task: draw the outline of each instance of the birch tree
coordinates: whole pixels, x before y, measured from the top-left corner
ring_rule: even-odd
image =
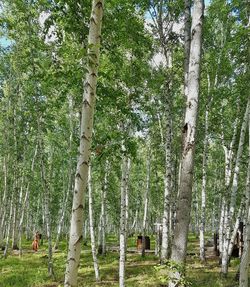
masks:
[[[249,286],[248,281],[248,275],[250,256],[250,118],[249,116],[248,123],[249,138],[248,157],[248,168],[246,186],[246,210],[245,223],[246,221],[245,230],[244,247],[242,256],[240,264],[240,272],[239,283],[239,287],[247,287]]]
[[[242,124],[241,129],[240,137],[237,151],[236,160],[233,175],[232,185],[231,189],[230,204],[228,210],[226,205],[227,212],[227,216],[225,220],[226,224],[224,222],[225,226],[225,236],[223,244],[222,260],[222,264],[221,269],[223,275],[226,276],[226,275],[228,271],[228,265],[229,261],[228,250],[230,242],[231,236],[231,227],[234,214],[235,210],[236,200],[236,195],[238,188],[238,179],[240,167],[240,163],[243,150],[244,141],[247,128],[249,113],[250,100],[249,98],[247,105]]]
[[[97,257],[96,247],[95,240],[94,228],[93,211],[93,207],[92,190],[92,186],[91,165],[89,165],[89,169],[88,186],[88,190],[89,208],[89,226],[90,230],[91,246],[92,255],[93,259],[94,269],[95,273],[96,281],[100,281],[99,268]]]
[[[88,170],[90,161],[93,123],[94,109],[95,103],[97,80],[100,52],[100,42],[102,21],[104,2],[103,0],[92,0],[92,9],[90,18],[90,22],[88,42],[88,62],[87,71],[84,89],[81,118],[80,153],[78,160],[75,180],[74,193],[70,231],[69,247],[66,267],[64,287],[72,287],[77,286],[77,274],[79,265],[82,236],[84,198],[88,180]]]
[[[148,205],[149,201],[150,183],[151,165],[151,151],[150,142],[149,145],[147,153],[148,153],[147,157],[147,164],[146,183],[144,201],[144,212],[143,216],[142,233],[142,256],[145,256],[145,241],[146,229],[148,221]]]
[[[183,131],[183,145],[181,163],[180,183],[179,192],[179,196],[177,204],[176,223],[174,234],[171,259],[174,261],[183,264],[184,262],[185,264],[188,232],[192,195],[192,183],[194,159],[196,132],[198,110],[199,90],[200,69],[201,49],[202,27],[204,8],[204,1],[200,0],[196,0],[194,3],[191,32],[192,36],[190,50],[189,72],[188,83],[188,91],[185,116]],[[175,280],[180,278],[181,274],[177,271],[174,275],[175,279],[170,282],[169,286],[172,287],[176,285]]]
[[[125,285],[125,267],[127,240],[127,216],[126,216],[128,211],[127,200],[126,200],[128,196],[128,181],[130,166],[130,159],[125,155],[124,154],[122,161],[122,168],[121,189],[121,200],[120,209],[121,207],[120,216],[120,236],[119,240],[120,244],[120,248],[119,253],[120,253],[119,266],[119,285],[120,287],[124,287]]]

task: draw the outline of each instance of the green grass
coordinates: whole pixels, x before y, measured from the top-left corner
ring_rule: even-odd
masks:
[[[0,287],[55,287],[63,286],[66,256],[67,243],[63,240],[59,246],[59,250],[53,254],[54,269],[56,278],[53,280],[47,276],[47,265],[46,244],[42,245],[38,253],[33,253],[31,249],[31,242],[24,242],[24,252],[22,258],[16,254],[10,253],[7,259],[0,258]],[[195,237],[190,236],[188,247],[188,251],[195,255],[189,256],[187,260],[187,281],[191,282],[191,287],[233,287],[238,285],[234,280],[235,274],[239,263],[238,259],[232,260],[228,278],[224,279],[220,277],[220,268],[217,258],[209,258],[205,265],[201,264],[198,257],[199,248],[198,241]],[[118,286],[118,272],[119,256],[118,252],[110,252],[105,256],[99,256],[99,260],[101,279],[100,283],[95,283],[91,252],[89,241],[87,247],[83,246],[79,271],[79,287],[98,286]],[[153,287],[161,286],[159,275],[159,271],[156,271],[155,267],[159,262],[158,258],[153,254],[147,254],[144,259],[137,253],[128,253],[126,265],[126,286],[149,286]],[[108,240],[108,245],[113,246],[118,245],[116,236],[111,236]],[[128,243],[128,247],[136,247],[136,238],[129,238]],[[154,247],[154,242],[150,245]],[[3,253],[0,253],[1,258]]]

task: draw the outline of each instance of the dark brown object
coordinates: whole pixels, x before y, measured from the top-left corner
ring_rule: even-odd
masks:
[[[218,232],[215,232],[214,235],[214,252],[216,256],[219,256],[220,254],[218,247],[218,242],[219,236]]]
[[[137,239],[137,250],[142,250],[142,236],[138,236]],[[145,236],[145,249],[151,250],[150,249],[150,240],[149,236]]]

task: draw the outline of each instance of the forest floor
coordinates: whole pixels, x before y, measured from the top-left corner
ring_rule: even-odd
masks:
[[[46,243],[42,246],[36,254],[31,249],[31,242],[25,242],[23,256],[19,257],[18,252],[11,252],[6,260],[2,258],[2,251],[0,254],[0,287],[58,287],[63,286],[66,256],[66,243],[64,240],[60,245],[58,250],[53,254],[54,262],[55,279],[53,280],[47,276],[47,258]],[[213,255],[209,248],[207,249],[208,258],[206,263],[202,264],[199,259],[199,246],[198,241],[194,236],[190,236],[188,245],[187,274],[187,280],[192,287],[234,287],[238,285],[234,278],[239,264],[239,259],[232,259],[229,270],[228,278],[224,279],[220,277],[220,267],[218,263],[218,258]],[[108,252],[106,256],[98,256],[99,260],[101,279],[100,283],[95,283],[91,252],[89,244],[83,247],[79,272],[79,286],[118,286],[118,274],[119,254],[115,251]],[[152,253],[147,253],[143,259],[138,252],[129,252],[127,256],[126,267],[126,286],[130,287],[137,286],[156,286],[165,286],[161,280],[160,271],[156,267],[160,260]],[[108,240],[108,245],[111,250],[117,248],[117,239],[111,236]],[[128,247],[133,249],[136,245],[136,238],[129,238]],[[151,249],[153,250],[155,242],[151,240]]]

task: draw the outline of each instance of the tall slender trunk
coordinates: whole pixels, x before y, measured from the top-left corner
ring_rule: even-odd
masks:
[[[228,272],[228,265],[229,261],[228,250],[230,242],[231,236],[231,227],[235,209],[236,201],[236,195],[238,188],[238,179],[240,167],[240,163],[243,150],[244,140],[245,142],[245,137],[249,115],[250,107],[250,99],[249,97],[241,128],[240,138],[237,153],[236,159],[233,176],[233,180],[231,190],[230,204],[227,215],[226,227],[224,244],[223,248],[222,261],[221,271],[224,276],[226,276]]]
[[[221,212],[220,217],[219,234],[219,250],[221,256],[223,249],[223,232],[224,228],[225,214],[225,198],[223,195],[221,202]]]
[[[145,256],[145,240],[146,230],[148,218],[148,204],[149,200],[150,184],[150,180],[151,162],[151,154],[150,145],[148,149],[147,169],[146,187],[145,191],[144,206],[143,224],[142,227],[142,256]]]
[[[171,157],[172,151],[172,125],[171,102],[172,100],[169,93],[170,89],[171,88],[167,87],[168,92],[166,95],[166,127],[165,150],[165,166],[164,189],[164,206],[162,224],[163,224],[162,233],[161,259],[162,262],[168,258],[169,238],[170,228],[169,230],[170,207],[170,203],[172,187],[172,155]]]
[[[92,8],[90,20],[88,43],[88,57],[87,72],[84,90],[81,119],[81,128],[79,156],[77,166],[75,181],[72,214],[70,228],[70,233],[68,253],[65,276],[65,280],[64,287],[72,287],[77,286],[77,276],[80,259],[80,255],[82,236],[83,218],[84,196],[85,196],[88,179],[88,172],[90,160],[93,125],[94,110],[96,93],[98,69],[99,65],[101,29],[102,23],[104,0],[92,0]]]
[[[101,228],[100,233],[101,237],[100,241],[100,245],[98,249],[100,249],[102,254],[105,255],[106,253],[106,222],[107,224],[106,215],[107,211],[106,210],[106,200],[108,185],[109,164],[109,163],[110,162],[106,161],[105,166],[104,182],[103,182],[101,198],[101,222],[100,220]]]
[[[4,226],[5,218],[7,207],[7,180],[8,172],[7,161],[8,157],[7,155],[7,160],[5,156],[3,160],[4,162],[3,168],[4,170],[4,186],[3,195],[0,206],[0,248],[3,243],[3,237]]]
[[[244,243],[243,253],[241,259],[240,268],[239,287],[247,287],[249,286],[248,281],[248,275],[250,259],[250,116],[248,120],[249,140],[248,161],[248,168],[246,184],[246,218],[245,216],[246,221]]]
[[[71,95],[69,95],[68,98],[69,121],[70,127],[70,133],[68,147],[69,154],[68,173],[68,181],[66,189],[66,193],[64,197],[64,203],[63,201],[60,217],[59,223],[57,229],[57,233],[55,242],[54,247],[54,249],[58,249],[59,242],[65,217],[66,212],[67,210],[67,206],[69,197],[72,187],[72,161],[71,156],[72,150],[73,132],[74,128],[73,123],[73,103]]]
[[[189,66],[190,54],[191,34],[191,0],[185,0],[185,7],[184,26],[184,94],[186,98],[188,94],[188,82]]]
[[[205,133],[203,147],[203,154],[202,175],[202,180],[201,201],[201,213],[200,234],[200,258],[203,263],[206,260],[205,255],[205,234],[206,214],[206,195],[207,175],[207,169],[208,149],[208,135],[209,115],[209,109],[211,104],[210,87],[210,78],[208,75],[208,102],[206,106],[205,117]]]
[[[187,246],[188,228],[189,228],[191,204],[192,200],[192,185],[194,161],[195,145],[198,108],[199,90],[200,69],[201,49],[202,27],[204,8],[204,1],[200,0],[195,0],[194,3],[191,34],[193,35],[190,48],[190,53],[187,101],[183,131],[183,146],[181,164],[180,184],[179,191],[179,196],[177,204],[176,223],[172,248],[172,254],[171,259],[174,261],[182,264],[185,263]],[[178,269],[173,276],[179,281],[181,275]],[[172,287],[177,285],[171,279],[168,286]]]
[[[233,148],[235,144],[237,136],[238,126],[238,117],[236,117],[233,127],[233,135],[229,147],[226,146],[224,138],[224,134],[223,131],[224,127],[222,125],[222,145],[224,150],[225,158],[225,189],[222,194],[221,207],[220,221],[219,236],[219,242],[220,260],[222,260],[223,250],[225,245],[226,237],[225,235],[227,222],[228,204],[227,193],[228,195],[229,190],[232,172],[233,152]]]
[[[120,249],[119,270],[119,285],[120,287],[124,287],[125,285],[125,266],[126,252],[127,224],[126,215],[128,207],[126,204],[126,200],[128,189],[128,181],[130,165],[130,161],[128,157],[124,155],[122,162],[122,169],[121,190],[121,204],[120,225]]]
[[[18,228],[19,246],[19,254],[21,257],[22,253],[22,231],[24,218],[26,207],[27,209],[27,203],[29,196],[30,181],[29,183],[28,181],[25,193],[23,202],[22,203],[20,215],[20,219]],[[35,162],[37,154],[38,149],[38,145],[36,145],[34,154],[31,165],[31,174],[33,174],[34,170]]]
[[[47,177],[45,162],[44,155],[44,148],[42,140],[41,140],[39,144],[40,144],[41,162],[41,176],[44,192],[44,198],[45,218],[46,229],[48,244],[48,272],[49,276],[54,277],[55,277],[53,266],[53,260],[52,255],[53,257],[52,248],[52,238],[51,223],[50,202],[50,188],[49,183]]]
[[[232,254],[233,250],[233,249],[239,228],[240,224],[240,222],[242,219],[242,214],[245,207],[245,196],[243,196],[238,212],[234,226],[231,236],[228,248],[228,256],[229,260]]]
[[[61,212],[59,221],[57,229],[56,239],[54,244],[54,248],[55,250],[58,249],[59,242],[62,231],[63,225],[65,218],[65,216],[67,208],[68,199],[70,194],[71,188],[71,174],[68,179],[68,186],[66,191],[66,195],[64,200],[62,204]]]
[[[198,184],[194,184],[193,188],[194,192],[194,212],[195,220],[194,225],[195,223],[194,229],[194,233],[196,237],[197,239],[199,235],[199,230],[200,220],[199,216],[200,210],[199,206],[198,193]]]
[[[12,223],[13,211],[13,207],[14,203],[13,205],[14,192],[13,191],[11,198],[10,207],[10,209],[7,225],[6,240],[5,247],[3,256],[6,260],[8,251],[10,236],[10,232]]]
[[[89,224],[90,232],[91,244],[91,248],[93,260],[95,275],[96,281],[100,281],[99,267],[97,257],[96,247],[95,240],[94,227],[93,212],[93,208],[92,189],[92,184],[91,169],[91,165],[89,165],[89,171],[88,186],[89,212]]]
[[[13,218],[12,221],[12,249],[14,250],[18,250],[18,243],[17,245],[18,239],[18,229],[17,231],[18,223],[18,202],[17,193],[14,198]],[[16,187],[16,192],[18,189],[18,187]],[[22,189],[19,191],[22,193]],[[20,195],[22,196],[22,194]]]

